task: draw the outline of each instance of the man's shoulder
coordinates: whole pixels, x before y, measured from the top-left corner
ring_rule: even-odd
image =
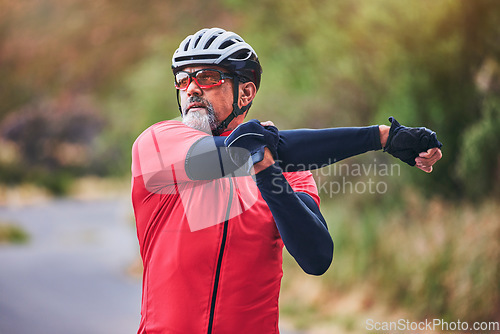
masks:
[[[152,130],[161,130],[168,129],[183,128],[187,127],[185,124],[180,121],[176,120],[165,120],[156,123],[150,126],[146,129],[143,131],[141,135],[148,132]]]
[[[177,120],[165,120],[156,123],[150,126],[146,129],[137,137],[136,141],[140,140],[143,136],[151,136],[152,134],[157,135],[168,132],[173,135],[178,135],[176,134],[182,135],[190,133],[197,134],[203,134],[203,132],[192,128],[186,125],[182,122]]]
[[[138,143],[146,138],[152,137],[151,136],[151,135],[159,131],[165,130],[169,128],[170,127],[172,128],[179,124],[183,123],[178,121],[172,120],[164,120],[166,121],[161,121],[154,124],[150,126],[141,132],[137,137],[134,142],[133,147],[135,147]]]
[[[156,151],[165,150],[170,150],[175,147],[178,150],[187,150],[191,145],[202,137],[208,136],[206,133],[192,128],[177,120],[166,120],[154,124],[149,127],[140,134],[133,143],[132,150],[135,151],[140,149],[141,150],[148,147],[155,147]]]

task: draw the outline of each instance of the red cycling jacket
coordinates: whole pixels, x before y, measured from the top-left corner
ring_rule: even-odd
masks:
[[[282,272],[282,256],[283,244],[272,216],[252,177],[228,177],[207,181],[192,181],[187,177],[184,166],[189,149],[197,140],[208,135],[176,121],[165,121],[153,125],[142,133],[133,145],[132,156],[132,199],[142,260],[144,265],[141,316],[139,334],[170,333],[188,334],[207,333],[223,334],[246,333],[278,333],[278,301]],[[284,173],[293,190],[308,193],[320,205],[316,185],[310,172]]]

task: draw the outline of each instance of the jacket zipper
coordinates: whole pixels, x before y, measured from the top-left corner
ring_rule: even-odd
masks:
[[[228,225],[230,210],[232,202],[233,190],[233,186],[232,179],[228,178],[230,186],[230,192],[226,215],[223,227],[223,231],[218,260],[216,270],[210,309],[208,328],[207,334],[211,334],[212,332],[214,319],[217,294],[219,286],[220,274],[222,263],[226,242],[228,229]]]

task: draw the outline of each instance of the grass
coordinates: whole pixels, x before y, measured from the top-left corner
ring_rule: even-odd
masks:
[[[327,221],[335,243],[335,253],[333,265],[325,275],[320,278],[305,276],[290,257],[286,256],[282,300],[282,315],[293,320],[302,329],[313,328],[329,323],[342,328],[346,332],[354,330],[360,321],[353,320],[359,315],[385,311],[386,316],[400,312],[414,319],[429,319],[436,318],[454,321],[461,319],[465,321],[500,321],[500,305],[500,207],[496,201],[490,200],[478,205],[463,203],[450,203],[442,199],[426,199],[412,191],[405,191],[403,197],[391,200],[370,200],[346,196],[323,203],[322,211]],[[309,311],[314,310],[315,316]]]
[[[11,223],[0,222],[0,244],[4,243],[15,244],[23,244],[29,241],[29,235],[21,228]]]

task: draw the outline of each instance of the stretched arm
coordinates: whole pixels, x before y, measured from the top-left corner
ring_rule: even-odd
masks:
[[[382,132],[377,125],[368,127],[334,128],[316,130],[312,129],[286,130],[280,131],[277,152],[278,157],[277,162],[280,168],[287,172],[317,169],[352,156],[372,150],[378,150],[382,148],[381,137]],[[239,167],[234,164],[226,150],[224,141],[226,137],[211,137],[207,136],[197,141],[190,149],[186,161],[186,173],[192,180],[208,180],[222,177],[238,171]]]
[[[374,150],[381,149],[424,171],[431,172],[433,164],[437,162],[442,156],[440,148],[441,144],[435,139],[435,134],[424,128],[407,128],[394,121],[391,127],[383,125],[378,126],[316,129],[283,130],[279,132],[279,139],[275,153],[277,165],[287,172],[309,170],[320,168],[350,157]],[[234,164],[227,151],[220,149],[226,146],[225,137],[205,137],[193,145],[186,161],[186,168],[192,180],[207,180],[225,176],[238,171],[238,166]],[[254,123],[259,121],[253,120],[245,124],[247,124],[259,133],[246,133],[254,136],[257,141],[262,134],[269,135],[264,126],[272,122],[263,122],[264,127],[256,129]],[[208,152],[218,152],[209,158]],[[217,168],[207,168],[207,166],[218,166]]]

